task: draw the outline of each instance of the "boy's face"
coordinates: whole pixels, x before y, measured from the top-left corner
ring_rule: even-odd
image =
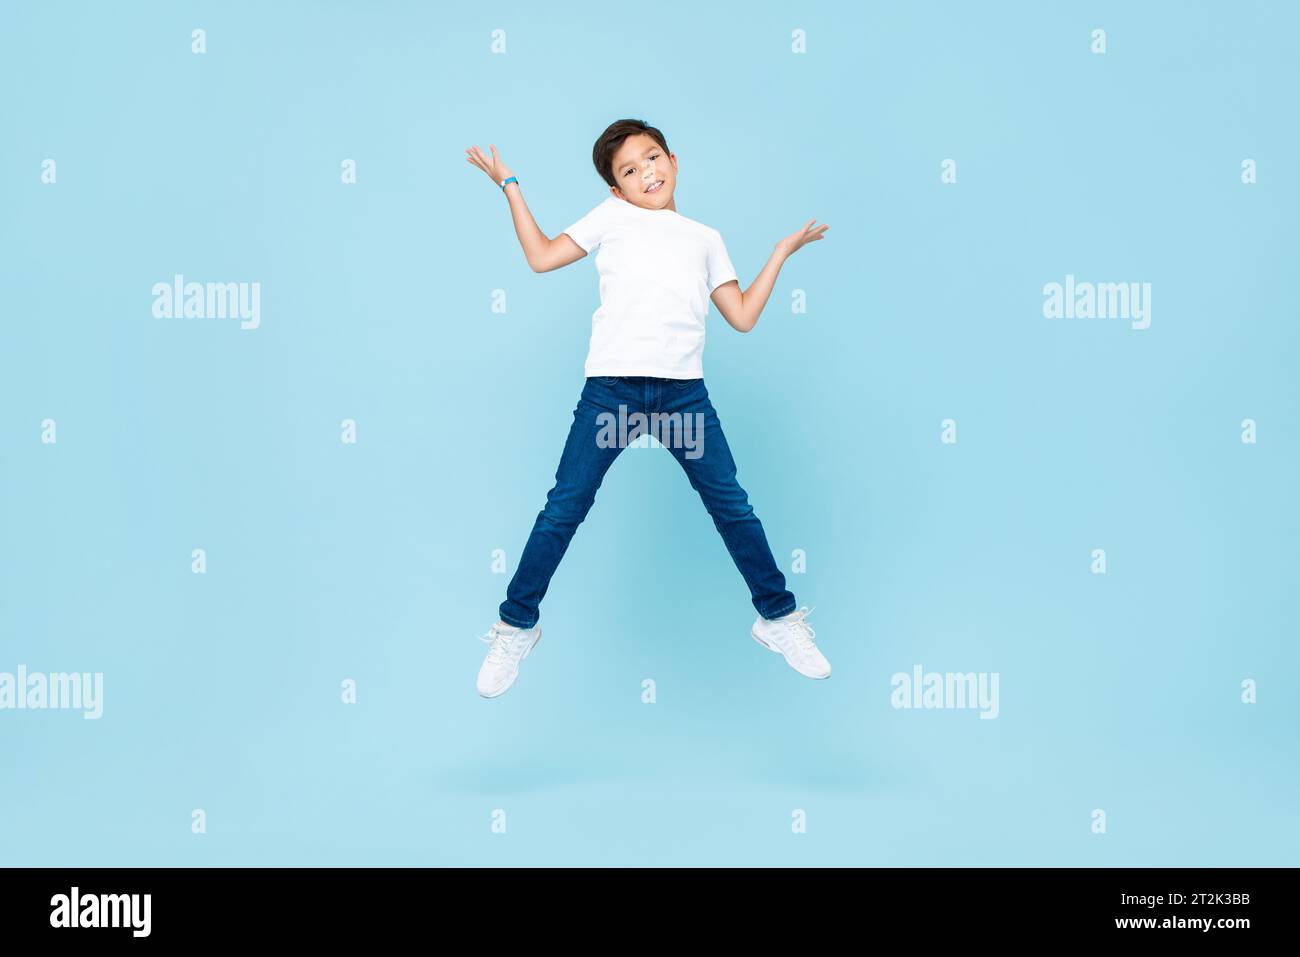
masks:
[[[675,209],[673,198],[676,176],[676,159],[659,145],[650,135],[642,133],[631,136],[624,140],[614,157],[612,170],[617,186],[611,188],[612,194],[637,206],[648,209]]]

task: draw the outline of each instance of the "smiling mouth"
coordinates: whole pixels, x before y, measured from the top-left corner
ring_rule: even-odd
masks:
[[[646,194],[657,192],[663,185],[663,181],[661,180],[654,183],[643,192],[648,193]]]

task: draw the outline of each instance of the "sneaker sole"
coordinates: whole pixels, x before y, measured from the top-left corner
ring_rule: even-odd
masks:
[[[516,666],[510,678],[503,687],[499,690],[489,694],[485,694],[480,691],[479,696],[485,698],[494,698],[502,695],[512,687],[518,676],[520,667]],[[520,665],[530,655],[532,651],[540,641],[541,633],[539,628],[537,635],[533,641],[528,645],[520,659]]]
[[[770,644],[759,636],[755,630],[751,629],[751,637],[758,643],[769,650],[782,655],[790,667],[798,673],[811,679],[818,680],[826,679],[830,676],[830,672],[823,674],[810,674],[795,665],[781,650],[781,649]]]

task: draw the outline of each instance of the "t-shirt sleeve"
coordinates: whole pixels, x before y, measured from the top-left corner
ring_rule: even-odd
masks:
[[[609,220],[606,204],[602,202],[578,220],[563,231],[580,247],[586,252],[590,251],[592,247],[600,243],[605,233]]]
[[[729,281],[738,280],[737,274],[731,261],[720,233],[711,231],[707,259],[707,279],[708,289],[710,294],[719,286]]]

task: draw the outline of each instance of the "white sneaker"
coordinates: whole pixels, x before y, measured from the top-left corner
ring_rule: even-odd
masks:
[[[541,638],[540,628],[524,629],[513,627],[497,621],[486,635],[478,637],[490,646],[477,678],[477,690],[480,695],[487,698],[499,696],[509,689],[517,677],[520,664]]]
[[[759,616],[751,631],[752,637],[759,643],[770,650],[783,654],[788,664],[801,674],[811,678],[819,679],[828,677],[831,672],[830,664],[814,643],[815,632],[806,620],[812,609],[805,607],[778,619],[769,620]]]

